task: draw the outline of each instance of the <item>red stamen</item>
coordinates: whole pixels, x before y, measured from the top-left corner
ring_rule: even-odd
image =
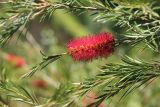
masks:
[[[36,79],[35,81],[34,79],[32,83],[34,87],[39,88],[46,88],[47,86],[46,80],[45,82],[43,79]]]
[[[114,39],[111,33],[102,32],[104,33],[95,34],[97,35],[92,35],[85,37],[73,40],[70,41],[67,45],[68,50],[69,54],[73,57],[74,60],[81,61],[87,61],[101,57],[106,57],[110,55],[113,52],[114,48],[113,50]]]
[[[26,65],[26,63],[24,59],[24,58],[11,54],[6,54],[4,58],[5,58],[5,60],[9,62],[14,64],[16,68],[21,68]]]

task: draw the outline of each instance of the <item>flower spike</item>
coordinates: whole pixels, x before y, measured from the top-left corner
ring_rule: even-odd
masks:
[[[95,35],[90,35],[86,37],[81,38],[73,40],[72,40],[69,42],[67,44],[68,53],[71,55],[74,60],[79,61],[88,61],[101,57],[106,57],[110,55],[114,50],[113,46],[114,42],[114,39],[111,33],[101,32],[103,33],[99,33]]]

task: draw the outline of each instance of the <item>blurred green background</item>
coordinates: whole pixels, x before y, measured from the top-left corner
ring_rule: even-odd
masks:
[[[19,35],[20,31],[16,33],[14,38],[6,45],[0,49],[0,53],[2,57],[0,58],[7,69],[7,77],[14,82],[30,89],[30,88],[34,90],[35,94],[39,98],[43,101],[43,98],[47,98],[53,96],[51,95],[56,95],[56,90],[61,83],[65,84],[70,83],[77,83],[81,82],[86,78],[91,77],[99,72],[99,67],[107,63],[121,63],[121,56],[128,55],[134,58],[141,59],[145,61],[151,61],[160,57],[142,43],[134,47],[128,46],[123,46],[116,48],[114,53],[108,58],[98,59],[93,61],[87,62],[76,62],[68,55],[63,56],[61,59],[51,64],[41,71],[38,71],[34,76],[29,79],[23,80],[19,79],[22,75],[29,71],[30,68],[41,61],[41,56],[40,51],[42,51],[46,54],[49,55],[62,53],[67,51],[66,48],[66,43],[73,38],[77,38],[91,34],[94,34],[99,32],[108,31],[113,33],[115,38],[121,38],[116,35],[116,31],[120,29],[114,29],[110,28],[110,24],[96,22],[90,12],[86,12],[80,15],[79,12],[70,12],[66,10],[57,10],[52,16],[47,18],[40,23],[40,17],[38,17],[29,23],[28,29],[24,29],[21,36],[19,40],[16,35]],[[160,107],[160,88],[159,79],[155,80],[145,88],[143,87],[136,90],[130,94],[119,102],[119,100],[122,95],[120,94],[114,97],[111,102],[105,99],[104,103],[105,107]],[[14,54],[20,56],[24,58],[26,62],[26,66],[22,68],[16,68],[8,62],[3,58],[4,54]],[[44,79],[46,86],[47,84],[46,88],[41,88],[33,86],[33,81],[37,79]],[[29,107],[31,106],[19,102],[13,101],[10,105],[10,107]],[[1,13],[0,12],[1,16],[3,12],[0,9]]]

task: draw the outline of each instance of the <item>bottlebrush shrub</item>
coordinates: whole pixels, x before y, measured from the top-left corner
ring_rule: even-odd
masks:
[[[6,54],[5,56],[4,54],[4,59],[10,63],[14,63],[12,64],[17,68],[21,68],[25,66],[26,64],[25,59],[24,61],[24,57],[23,59],[22,57],[11,54]]]
[[[114,43],[114,39],[111,33],[103,32],[101,33],[99,33],[94,35],[90,35],[86,37],[81,38],[73,40],[72,40],[69,42],[67,44],[68,53],[71,55],[74,60],[81,61],[88,61],[101,57],[108,57],[114,50],[114,46],[113,48]]]
[[[45,81],[42,79],[36,79],[32,81],[32,84],[34,87],[43,89],[47,87],[47,85],[46,81]]]

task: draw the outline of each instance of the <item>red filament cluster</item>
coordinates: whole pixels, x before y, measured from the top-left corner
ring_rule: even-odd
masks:
[[[32,81],[33,86],[37,88],[47,88],[47,84],[46,81],[45,81],[42,79],[36,79]]]
[[[110,55],[113,51],[114,50],[113,46],[114,42],[114,39],[111,33],[101,32],[103,33],[99,33],[95,35],[90,35],[86,37],[81,38],[73,40],[72,39],[69,43],[68,41],[67,48],[69,53],[73,58],[74,60],[81,61],[87,61],[101,57],[106,57]]]
[[[25,59],[22,57],[11,54],[6,54],[4,58],[5,58],[5,60],[11,63],[13,63],[13,65],[17,68],[21,68],[25,66],[26,64]]]

